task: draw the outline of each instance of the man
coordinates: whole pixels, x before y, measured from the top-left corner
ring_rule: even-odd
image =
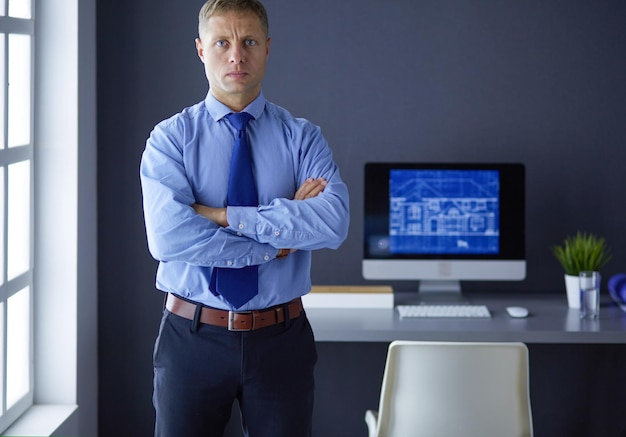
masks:
[[[154,351],[154,404],[156,412],[155,436],[222,436],[234,401],[238,401],[245,434],[252,437],[309,437],[313,404],[313,372],[316,356],[314,338],[299,297],[310,290],[311,250],[338,247],[346,237],[349,223],[348,193],[319,128],[303,119],[294,118],[284,109],[266,100],[260,88],[270,47],[266,9],[256,0],[209,0],[200,10],[197,49],[210,86],[205,100],[158,124],[147,141],[140,168],[149,249],[159,264],[155,285],[166,294],[166,305]],[[235,178],[234,150],[247,150],[243,144],[249,144],[255,189],[243,188],[245,177]],[[234,190],[257,193],[252,205],[230,201]],[[242,127],[232,118],[250,119]]]

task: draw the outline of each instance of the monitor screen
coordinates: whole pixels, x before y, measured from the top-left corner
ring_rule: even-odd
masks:
[[[367,163],[365,167],[364,202],[364,242],[363,275],[366,280],[420,280],[420,291],[439,291],[460,292],[460,281],[523,280],[526,274],[525,247],[525,173],[523,164],[413,163]]]

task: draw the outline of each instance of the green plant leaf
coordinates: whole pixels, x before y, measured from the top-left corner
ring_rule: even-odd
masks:
[[[598,271],[605,266],[612,257],[610,249],[607,245],[605,239],[592,234],[585,233],[578,231],[576,235],[566,237],[562,245],[556,245],[552,247],[552,253],[568,275],[577,275],[584,270]]]

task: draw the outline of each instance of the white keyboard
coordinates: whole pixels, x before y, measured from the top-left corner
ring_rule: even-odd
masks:
[[[396,307],[401,319],[408,318],[490,318],[491,314],[485,305],[398,305]]]

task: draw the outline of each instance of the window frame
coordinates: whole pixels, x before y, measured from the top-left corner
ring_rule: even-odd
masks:
[[[34,436],[69,435],[96,436],[98,428],[98,402],[97,219],[97,141],[96,116],[97,110],[96,75],[96,0],[33,0],[36,12],[35,30],[34,99],[34,211],[35,241],[33,273],[34,291],[34,404],[2,434],[14,436]]]
[[[5,0],[3,15],[0,16],[0,35],[2,35],[4,47],[4,81],[0,84],[4,89],[2,94],[3,100],[0,104],[4,105],[3,118],[3,146],[0,150],[0,164],[3,179],[2,186],[3,192],[1,209],[3,214],[2,239],[2,280],[0,286],[0,318],[2,325],[0,340],[2,351],[0,363],[0,397],[0,431],[1,433],[29,408],[33,405],[35,372],[34,365],[34,298],[35,294],[33,269],[35,253],[34,248],[34,230],[35,208],[34,194],[35,180],[34,147],[35,35],[35,1],[30,0],[31,18],[17,18],[8,16],[9,2]],[[8,104],[9,40],[10,34],[21,34],[30,36],[30,105],[30,121],[29,144],[8,147],[9,117]],[[29,213],[29,258],[27,271],[18,275],[14,278],[8,279],[8,199],[9,165],[26,161],[30,162]],[[29,306],[28,385],[27,393],[7,409],[7,337],[8,299],[25,288],[29,289]]]

